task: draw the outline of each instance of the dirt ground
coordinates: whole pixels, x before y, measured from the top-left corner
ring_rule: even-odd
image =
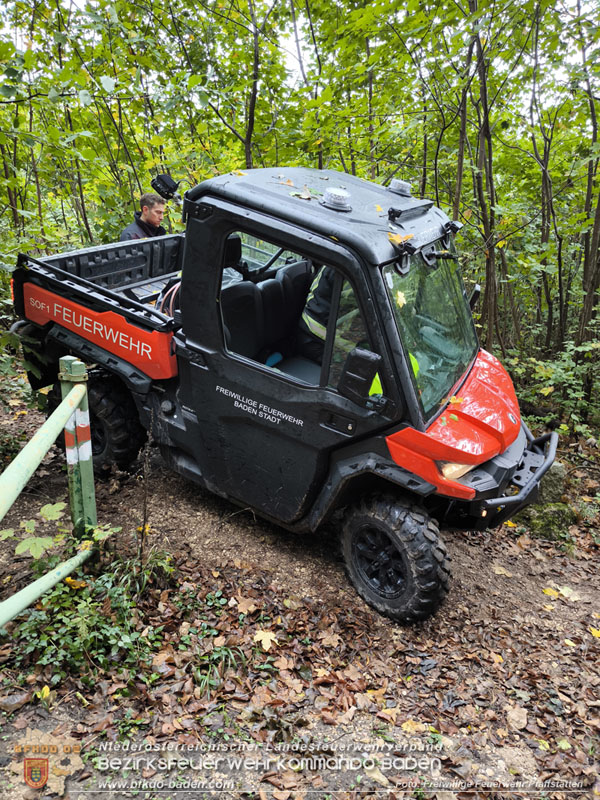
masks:
[[[176,651],[183,623],[178,621],[170,640],[169,674],[162,674],[149,693],[122,698],[100,680],[97,687],[65,686],[48,709],[34,698],[12,708],[23,686],[11,663],[10,636],[0,648],[4,670],[0,701],[0,789],[3,798],[32,797],[273,797],[277,800],[307,797],[532,797],[595,797],[600,793],[600,615],[598,521],[595,507],[570,528],[568,545],[532,538],[522,525],[481,533],[442,532],[453,562],[451,594],[437,614],[423,625],[401,627],[369,610],[347,582],[332,530],[311,537],[289,534],[169,472],[153,454],[145,480],[138,474],[118,473],[97,486],[98,521],[122,526],[118,547],[129,547],[147,512],[148,544],[173,552],[183,580],[192,582],[201,598],[219,588],[235,613],[216,623],[218,635],[256,643],[256,633],[273,632],[273,647],[262,666],[271,668],[268,681],[253,682],[251,670],[241,677],[233,670],[218,698],[201,697],[196,689],[186,695],[185,670]],[[51,452],[1,526],[6,529],[34,516],[42,505],[66,499],[66,479],[60,453]],[[119,742],[150,742],[163,756],[170,743],[202,754],[202,769],[154,765],[102,767],[103,747],[110,743],[110,756],[122,758]],[[14,541],[0,542],[0,587],[2,599],[31,580],[31,557],[14,555]],[[52,743],[59,742],[63,755],[50,755],[51,779],[43,790],[28,789],[23,779],[23,746],[35,742],[42,757]],[[592,495],[596,472],[569,463],[573,483],[564,489],[574,497]],[[37,424],[36,411],[17,416],[24,406],[13,406],[2,419],[7,431]],[[137,787],[101,788],[102,779],[146,780]],[[156,614],[170,615],[168,592],[156,593]],[[43,686],[45,674],[33,671],[26,686],[31,692]],[[258,761],[237,767],[231,756],[243,750]],[[208,745],[225,757],[216,767],[205,759]],[[318,764],[298,761],[309,754],[326,758]],[[135,712],[140,725],[122,725]]]

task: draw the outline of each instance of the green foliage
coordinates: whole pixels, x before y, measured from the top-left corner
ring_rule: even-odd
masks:
[[[126,588],[115,583],[113,576],[108,573],[92,579],[80,589],[74,589],[66,582],[57,584],[12,632],[11,639],[18,644],[14,661],[17,667],[34,664],[43,667],[52,666],[51,684],[57,684],[69,673],[76,674],[81,671],[83,681],[91,684],[98,669],[107,670],[117,666],[134,668],[150,657],[152,647],[148,639],[135,629],[136,604]]]
[[[239,664],[245,666],[246,661],[242,650],[238,647],[216,646],[209,652],[198,657],[197,664],[193,670],[194,680],[202,695],[209,694],[220,686],[223,682],[226,671],[230,669],[235,670]]]
[[[514,354],[507,360],[507,365],[517,386],[519,398],[536,409],[532,415],[540,422],[547,423],[558,418],[562,421],[561,432],[585,435],[590,434],[589,420],[596,426],[600,425],[600,399],[596,395],[588,396],[584,389],[586,378],[591,374],[595,383],[600,379],[600,363],[593,356],[600,348],[600,342],[590,342],[577,346],[572,342],[568,342],[560,353],[552,359],[542,360],[534,357],[522,358]]]
[[[45,556],[43,568],[47,567],[48,551],[60,547],[63,559],[68,556],[82,545],[81,541],[73,536],[70,526],[60,522],[64,516],[64,511],[67,505],[64,501],[44,505],[38,513],[39,519],[21,520],[20,527],[28,535],[17,543],[15,550],[16,556],[28,553],[37,561]],[[87,532],[88,539],[86,543],[91,546],[93,542],[100,543],[122,529],[105,524],[93,528],[89,528]],[[42,536],[36,535],[36,528],[45,523],[55,523],[54,527],[57,532],[52,536]],[[19,538],[13,528],[0,531],[0,541]]]
[[[15,554],[20,555],[24,553],[29,552],[32,557],[37,559],[41,557],[49,548],[53,546],[54,542],[53,538],[49,537],[39,537],[31,536],[26,539],[21,541],[15,548]]]
[[[562,377],[569,390],[559,405],[570,429],[587,424],[585,407],[598,393],[598,351],[573,351],[598,337],[595,309],[600,273],[597,257],[600,210],[599,72],[594,57],[600,43],[600,13],[594,4],[568,6],[548,0],[506,8],[491,4],[323,2],[270,4],[263,0],[221,4],[171,0],[167,5],[138,8],[124,1],[48,9],[28,0],[10,1],[0,9],[0,195],[2,199],[0,273],[0,377],[4,387],[16,376],[11,343],[2,332],[10,325],[9,274],[19,251],[42,253],[116,240],[155,173],[168,170],[187,188],[214,174],[252,166],[281,167],[294,164],[334,168],[386,183],[393,175],[412,181],[415,194],[429,196],[464,223],[461,240],[467,280],[487,283],[496,308],[481,307],[480,331],[494,347],[557,363],[555,397]],[[172,208],[165,223],[171,232],[183,229]],[[8,445],[0,431],[0,453]],[[482,151],[487,129],[491,140]]]
[[[220,615],[227,602],[219,589],[199,599],[197,587],[176,583],[178,577],[167,553],[155,549],[143,566],[145,594],[141,599],[138,593],[141,577],[136,574],[138,559],[111,558],[109,571],[99,575],[83,574],[76,578],[68,577],[19,618],[10,634],[11,656],[5,666],[21,670],[43,669],[45,683],[54,688],[67,676],[79,678],[91,686],[99,674],[127,668],[150,686],[160,677],[153,667],[157,663],[153,656],[164,647],[163,627],[146,618],[145,600],[155,616],[155,598],[168,589],[170,604],[195,621],[183,623],[188,627],[180,633],[179,649],[193,654],[189,661],[190,673],[202,693],[209,694],[222,685],[228,671],[246,666],[246,657],[241,648],[228,646],[212,623]],[[45,565],[45,571],[56,564],[52,556]],[[124,724],[128,729],[137,725],[133,719]],[[50,704],[52,698],[46,695],[39,700]]]
[[[139,558],[133,559],[121,559],[111,566],[112,572],[115,582],[121,586],[130,594],[137,597],[141,595],[150,584],[157,585],[167,585],[174,571],[172,556],[168,553],[156,548],[149,550],[140,568]]]

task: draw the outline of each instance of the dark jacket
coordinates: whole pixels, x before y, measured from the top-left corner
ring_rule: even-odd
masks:
[[[122,231],[120,241],[134,240],[166,235],[166,230],[161,226],[155,226],[141,219],[141,211],[136,211],[134,215],[134,221]]]

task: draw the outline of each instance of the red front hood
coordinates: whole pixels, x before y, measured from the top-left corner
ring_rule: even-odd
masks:
[[[520,417],[518,403],[510,377],[497,359],[481,349],[470,373],[457,396],[452,398],[446,409],[424,433],[408,428],[391,435],[386,440],[392,457],[395,462],[437,486],[440,493],[467,499],[474,495],[474,491],[457,482],[445,480],[436,466],[435,461],[445,461],[477,465],[485,462],[502,452],[516,439],[520,429]]]

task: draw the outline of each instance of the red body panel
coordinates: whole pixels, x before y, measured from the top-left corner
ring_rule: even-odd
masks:
[[[113,311],[97,312],[75,302],[64,298],[32,283],[23,283],[25,314],[28,319],[40,325],[53,322],[75,333],[125,360],[153,379],[169,379],[177,374],[177,359],[172,353],[172,332],[148,331],[130,323],[122,316]]]
[[[477,465],[484,463],[502,452],[516,439],[520,429],[520,417],[518,403],[510,377],[496,358],[485,351],[481,350],[458,396],[424,433],[409,427],[386,438],[392,459],[402,467],[416,474],[436,486],[439,493],[456,498],[469,499],[475,495],[474,490],[455,481],[446,480],[436,465],[435,461],[443,461]]]

